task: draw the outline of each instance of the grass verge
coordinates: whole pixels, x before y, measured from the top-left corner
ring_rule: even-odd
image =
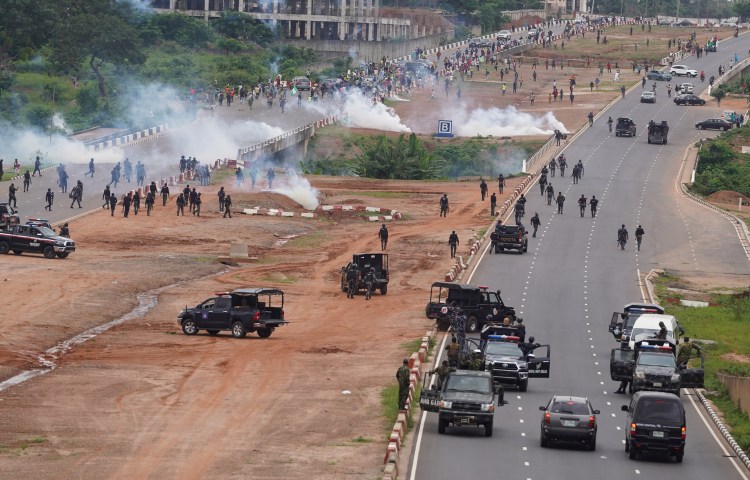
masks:
[[[706,396],[722,411],[726,425],[730,426],[735,439],[746,451],[750,446],[750,418],[729,396],[727,390],[718,378],[716,373],[721,372],[732,375],[750,377],[750,364],[737,361],[736,356],[750,357],[750,299],[738,297],[739,295],[711,294],[708,308],[695,308],[682,306],[679,301],[684,295],[668,288],[680,285],[679,277],[667,275],[655,279],[656,292],[665,308],[665,313],[675,316],[686,330],[686,335],[695,340],[709,340],[703,346],[705,362],[705,378]]]

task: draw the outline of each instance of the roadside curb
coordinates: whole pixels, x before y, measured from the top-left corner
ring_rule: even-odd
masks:
[[[408,361],[408,365],[410,372],[410,381],[408,398],[405,405],[405,409],[400,411],[391,432],[388,444],[385,452],[383,474],[382,480],[396,480],[398,477],[398,467],[399,457],[407,428],[407,418],[410,414],[412,408],[419,403],[416,397],[416,391],[423,374],[423,367],[427,360],[430,339],[434,339],[437,330],[434,328],[426,333],[422,338],[419,350],[411,354]]]
[[[736,455],[742,462],[745,467],[750,471],[750,458],[736,441],[729,430],[703,394],[703,389],[693,389],[693,391],[699,399],[701,403],[726,441],[734,451]],[[658,299],[654,292],[651,279],[652,274],[658,274],[663,273],[663,270],[658,270],[652,269],[645,277],[645,282],[648,290],[650,303],[657,303]]]

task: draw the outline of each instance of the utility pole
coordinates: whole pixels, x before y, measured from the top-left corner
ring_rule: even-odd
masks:
[[[675,21],[678,21],[679,17],[680,1],[681,0],[677,0],[676,7],[676,12]]]

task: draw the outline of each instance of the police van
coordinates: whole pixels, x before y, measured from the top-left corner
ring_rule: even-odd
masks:
[[[485,370],[491,373],[493,382],[502,384],[516,386],[522,393],[528,389],[528,378],[549,378],[550,368],[550,345],[537,345],[525,355],[520,346],[520,337],[504,335],[488,335],[482,346],[483,359]]]
[[[660,329],[660,323],[663,322],[667,331],[666,339],[677,345],[680,336],[684,334],[684,330],[674,316],[661,314],[648,313],[642,315],[635,321],[628,341],[628,345],[631,350],[634,349],[635,342],[648,338],[656,337]]]

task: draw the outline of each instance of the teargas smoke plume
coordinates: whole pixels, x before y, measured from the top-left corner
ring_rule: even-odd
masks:
[[[567,132],[562,122],[556,119],[553,113],[549,112],[541,116],[535,116],[529,113],[519,111],[513,105],[502,109],[497,108],[483,109],[477,109],[469,111],[461,110],[452,113],[453,123],[457,136],[512,136],[535,135],[550,135],[557,129]]]
[[[293,200],[299,204],[304,208],[308,210],[314,210],[318,207],[319,203],[318,197],[320,192],[310,184],[308,180],[300,175],[296,170],[289,170],[285,177],[277,177],[277,181],[281,180],[279,188],[275,188],[271,191],[285,196]]]
[[[88,151],[82,143],[70,139],[63,134],[56,134],[50,135],[38,130],[29,128],[24,130],[11,128],[0,132],[0,144],[3,150],[3,157],[11,160],[5,165],[12,164],[13,159],[18,158],[21,163],[32,164],[36,156],[40,156],[45,164],[86,164],[91,157],[95,157],[96,161],[102,163],[113,163],[121,160],[123,153],[118,149],[112,149],[96,152]],[[64,123],[60,122],[60,129],[64,130]]]
[[[354,128],[364,128],[398,132],[411,132],[411,129],[402,123],[400,118],[393,109],[388,107],[382,103],[373,103],[372,99],[357,91],[348,92],[342,105],[339,96],[332,101],[326,100],[319,102],[303,102],[304,108],[314,111],[326,116],[336,114],[340,115],[340,121],[343,125]]]

